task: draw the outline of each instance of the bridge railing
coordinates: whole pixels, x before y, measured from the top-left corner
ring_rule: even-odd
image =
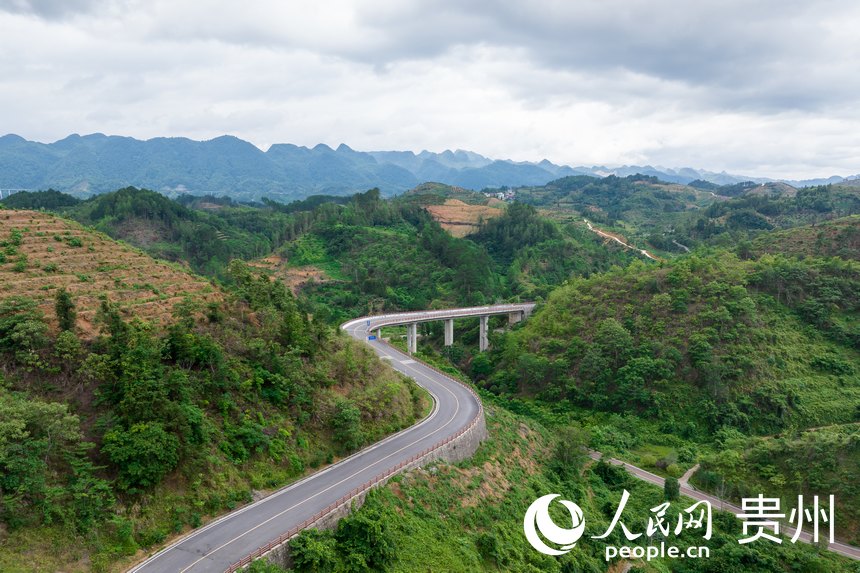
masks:
[[[450,436],[438,442],[394,467],[382,472],[370,480],[352,490],[319,512],[310,517],[301,523],[256,549],[226,569],[224,573],[234,573],[249,565],[254,560],[262,557],[323,518],[350,502],[355,498],[400,472],[467,433],[475,428],[483,417],[483,406],[476,392],[469,386],[455,379],[441,370],[425,363],[424,365],[443,375],[449,380],[466,388],[473,396],[479,407],[477,415],[465,426]]]
[[[369,322],[368,330],[389,326],[420,322],[489,315],[504,314],[512,312],[530,312],[534,307],[535,303],[510,303],[512,304],[494,305],[479,307],[471,307],[453,310],[425,311],[390,314],[361,318]]]

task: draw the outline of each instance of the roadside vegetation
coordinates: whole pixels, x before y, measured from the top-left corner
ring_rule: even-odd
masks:
[[[151,548],[232,508],[415,422],[426,413],[430,399],[416,385],[382,365],[370,352],[326,325],[309,321],[286,286],[235,260],[227,270],[232,287],[208,299],[194,295],[154,301],[163,320],[153,322],[118,304],[126,290],[108,290],[98,299],[70,288],[57,288],[52,299],[34,299],[28,290],[7,291],[0,301],[0,568],[4,571],[110,571],[140,556],[139,550]],[[0,213],[4,252],[30,248],[39,220],[67,224],[38,214],[32,227],[22,228]],[[15,260],[0,263],[0,286],[16,285]],[[79,229],[63,245],[77,238],[83,246],[111,241]],[[84,313],[92,313],[92,323],[81,329]],[[99,265],[97,252],[88,258],[90,268]]]
[[[16,195],[19,208],[56,210],[104,234],[44,213],[0,210],[0,352],[0,408],[13,423],[0,424],[0,569],[16,571],[16,549],[30,546],[41,570],[108,570],[180,532],[416,420],[429,405],[423,393],[334,332],[333,326],[361,314],[526,300],[540,303],[531,319],[511,328],[502,316],[491,319],[490,352],[477,353],[478,321],[457,321],[454,346],[443,348],[441,323],[420,326],[419,355],[485,391],[491,437],[474,458],[456,466],[441,464],[396,478],[334,531],[304,533],[295,543],[296,571],[399,571],[432,570],[606,571],[602,545],[587,538],[561,559],[542,557],[521,536],[524,510],[539,494],[560,493],[585,509],[590,529],[607,525],[623,488],[633,493],[627,514],[645,517],[666,493],[580,455],[585,445],[675,480],[699,463],[692,484],[730,499],[762,493],[792,506],[798,494],[837,497],[837,537],[860,544],[857,479],[860,408],[860,282],[857,188],[834,186],[797,190],[784,185],[682,186],[633,175],[625,178],[574,177],[516,191],[516,199],[461,238],[447,233],[429,208],[454,200],[485,207],[483,196],[437,185],[387,201],[375,190],[345,198],[318,196],[286,205],[267,200],[251,206],[213,197],[170,200],[150,191],[127,189],[81,202],[56,193]],[[807,546],[738,545],[740,521],[721,514],[708,560],[634,563],[638,571],[856,571],[854,564]],[[659,254],[660,261],[647,260],[589,232],[584,218]],[[402,331],[391,327],[382,336],[400,346]],[[144,252],[118,246],[106,236],[124,239]],[[153,262],[143,252],[176,262],[173,267]],[[71,548],[63,556],[49,557],[53,545]],[[132,274],[143,264],[150,282]],[[128,257],[135,270],[118,265]]]
[[[709,547],[710,558],[691,560],[614,560],[610,565],[604,560],[605,545],[647,544],[646,536],[629,543],[618,528],[605,540],[590,539],[606,532],[625,489],[631,493],[624,514],[624,523],[634,532],[644,532],[652,509],[665,501],[664,490],[635,479],[620,468],[585,458],[582,447],[588,435],[576,427],[550,430],[534,420],[512,413],[495,399],[484,394],[490,437],[472,458],[457,465],[440,464],[408,472],[371,494],[362,507],[331,531],[308,530],[291,542],[295,573],[351,571],[407,572],[431,570],[436,571],[599,572],[622,569],[626,564],[641,572],[810,571],[855,572],[855,563],[804,544],[776,544],[765,542],[742,546],[737,541],[743,536],[739,519],[714,507],[713,536],[709,542],[702,539],[702,531],[691,529],[665,540],[685,549],[692,545]],[[585,534],[570,552],[560,557],[548,557],[534,550],[522,534],[522,518],[528,506],[539,496],[555,492],[581,506],[586,520]],[[665,519],[677,524],[678,513],[694,503],[683,497],[671,503]],[[280,572],[281,568],[260,563],[257,571]]]

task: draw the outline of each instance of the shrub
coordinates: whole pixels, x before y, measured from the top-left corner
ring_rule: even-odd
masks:
[[[347,450],[352,450],[358,448],[364,441],[363,433],[361,429],[361,413],[357,406],[350,400],[345,398],[339,398],[335,405],[335,411],[331,421],[331,425],[334,431],[334,438]]]
[[[55,310],[59,324],[60,330],[65,331],[73,330],[76,322],[76,317],[75,306],[68,292],[64,287],[57,292],[55,299]]]
[[[674,478],[679,477],[683,475],[683,471],[679,465],[675,464],[670,464],[665,470],[668,474]]]
[[[128,430],[114,429],[105,434],[102,451],[120,470],[118,484],[121,489],[135,492],[140,488],[147,488],[160,482],[165,475],[175,468],[179,460],[179,440],[165,430],[160,422],[145,422],[132,425]]]
[[[680,485],[678,480],[674,477],[670,477],[665,480],[664,485],[664,496],[667,501],[674,501],[680,498]]]
[[[296,570],[318,573],[330,573],[334,571],[338,562],[337,545],[335,540],[330,532],[311,529],[303,532],[289,543],[291,557]]]

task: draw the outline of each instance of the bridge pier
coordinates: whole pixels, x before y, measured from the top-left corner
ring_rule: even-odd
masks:
[[[410,355],[417,353],[417,323],[408,323],[407,326],[407,350]]]
[[[524,311],[514,311],[509,313],[508,318],[508,324],[513,325],[523,320],[524,318]]]
[[[452,346],[453,344],[454,333],[453,324],[453,319],[445,319],[444,322],[444,346]]]
[[[480,328],[479,329],[479,351],[484,352],[488,347],[488,322],[489,316],[485,315],[479,317]]]

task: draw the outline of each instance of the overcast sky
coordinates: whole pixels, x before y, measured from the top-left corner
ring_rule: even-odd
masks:
[[[649,164],[673,167],[688,166],[753,175],[793,178],[860,173],[860,3],[855,0],[503,0],[364,1],[0,0],[0,131],[48,143],[72,133],[99,132],[137,137],[182,136],[203,140],[230,133],[266,149],[272,142],[346,144],[356,149],[468,149],[493,157],[572,164]]]

